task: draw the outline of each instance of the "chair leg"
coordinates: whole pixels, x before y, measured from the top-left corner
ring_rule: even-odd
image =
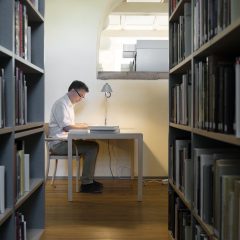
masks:
[[[76,167],[76,192],[79,192],[79,185],[80,171],[80,159],[78,156],[76,159],[77,166]]]
[[[47,181],[49,173],[50,163],[50,159],[48,155],[47,164],[47,165],[45,177],[45,183],[46,185]]]
[[[55,164],[54,173],[53,173],[51,185],[53,185],[53,187],[55,187],[54,182],[56,174],[58,162],[58,159],[56,159]]]

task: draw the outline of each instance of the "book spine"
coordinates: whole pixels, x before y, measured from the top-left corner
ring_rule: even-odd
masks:
[[[0,214],[3,214],[5,211],[5,166],[0,166]]]
[[[235,67],[235,84],[236,88],[235,95],[236,100],[235,101],[235,114],[236,118],[235,123],[236,127],[236,137],[240,138],[240,93],[239,95],[240,89],[240,58],[239,56],[236,60]]]

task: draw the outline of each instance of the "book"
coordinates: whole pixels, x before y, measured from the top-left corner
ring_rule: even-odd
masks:
[[[238,0],[215,0],[211,1],[203,0],[202,1],[198,0],[194,0],[193,3],[194,19],[193,17],[194,25],[194,36],[193,40],[194,44],[194,50],[196,50],[212,38],[219,33],[225,28],[233,21],[239,17],[239,4]],[[234,6],[237,9],[233,9]]]
[[[212,176],[211,171],[214,161],[213,155],[211,154],[201,154],[200,157],[199,161],[200,161],[199,167],[200,183],[199,181],[200,187],[200,204],[199,202],[200,207],[199,212],[200,212],[200,216],[206,223],[211,224],[212,218],[212,198],[213,193],[212,192],[212,184],[211,186],[212,180]]]
[[[168,229],[172,234],[174,238],[175,236],[175,194],[173,190],[171,189],[169,189],[168,196]]]
[[[192,24],[191,17],[191,3],[189,2],[185,2],[183,8],[183,14],[179,16],[177,21],[171,22],[170,21],[169,31],[171,41],[170,42],[170,66],[173,67],[178,63],[191,54],[191,22]]]
[[[24,150],[20,150],[16,153],[18,154],[19,168],[18,173],[19,171],[19,196],[23,196],[25,191],[24,190],[25,185],[24,182]]]
[[[27,120],[28,103],[27,84],[26,76],[20,68],[16,67],[15,76],[15,117],[16,125],[20,125],[27,124],[28,118]]]
[[[235,84],[236,88],[235,92],[236,97],[235,108],[235,125],[236,137],[240,138],[240,97],[239,93],[240,89],[240,57],[238,57],[237,59],[236,57],[235,70]]]
[[[189,70],[187,73],[182,75],[180,80],[176,85],[171,88],[171,95],[173,100],[171,102],[171,109],[170,118],[171,122],[184,125],[190,125],[191,123],[191,77],[191,73]]]
[[[180,177],[181,179],[180,172],[180,167],[182,163],[183,165],[183,159],[181,159],[180,155],[180,151],[183,151],[184,147],[185,148],[189,149],[191,141],[189,140],[177,140],[179,139],[175,140],[175,169],[176,183],[176,187],[180,189],[181,183]]]
[[[28,154],[24,154],[24,191],[26,192],[30,191],[30,155]]]
[[[30,54],[31,56],[31,41],[29,33],[30,33],[29,28],[30,28],[29,23],[27,11],[27,7],[26,6],[22,0],[15,0],[15,54],[29,61],[31,61]],[[36,6],[38,5],[38,1],[36,1]]]
[[[233,238],[228,238],[230,234],[231,233],[228,233],[233,231],[233,224],[230,229],[228,223],[230,222],[234,222],[234,214],[230,214],[233,213],[233,209],[230,207],[234,208],[233,204],[231,207],[229,197],[229,196],[231,192],[234,192],[235,186],[235,181],[240,180],[240,175],[223,175],[221,179],[221,204],[221,228],[220,239],[231,239]]]
[[[240,14],[239,15],[240,4],[239,0],[230,0],[231,15],[230,19],[231,17],[231,23],[232,23],[237,19],[239,18]]]
[[[193,173],[194,177],[194,188],[193,205],[195,212],[200,215],[201,194],[201,178],[200,171],[201,155],[206,154],[208,154],[207,158],[211,158],[215,159],[214,154],[219,153],[223,153],[229,151],[225,148],[218,148],[194,148],[193,151],[193,155],[194,169]],[[210,161],[213,162],[213,160]]]
[[[240,181],[234,181],[234,207],[233,218],[235,222],[235,224],[233,226],[233,239],[236,240],[238,239],[240,233],[239,224],[240,224],[239,217],[240,217],[239,213],[240,209],[239,207],[240,193]]]
[[[192,182],[193,184],[193,170],[192,172],[193,166],[193,162],[191,158],[185,158],[184,161],[184,187],[183,192],[185,197],[187,201],[191,202],[192,201],[193,187]]]
[[[3,214],[5,211],[5,166],[0,166],[0,214]]]
[[[4,69],[2,68],[0,68],[0,128],[1,128],[5,127],[6,123],[6,92],[4,73]]]
[[[26,223],[25,218],[23,214],[19,212],[16,212],[15,217],[16,233],[16,239],[19,240],[27,240],[27,221]]]
[[[186,2],[185,4],[184,2],[184,56],[185,58],[191,54],[191,46],[192,48],[191,39],[191,33],[192,35],[191,26],[191,4],[190,2]]]
[[[221,234],[221,179],[223,175],[240,175],[240,160],[238,159],[220,159],[215,162],[214,169],[214,226],[216,234],[219,237]]]
[[[223,60],[222,58],[214,56],[210,56],[205,59],[195,63],[194,66],[195,70],[194,91],[195,100],[194,111],[194,126],[198,128],[230,134],[234,134],[235,98],[235,80],[234,65],[232,59],[227,59]]]

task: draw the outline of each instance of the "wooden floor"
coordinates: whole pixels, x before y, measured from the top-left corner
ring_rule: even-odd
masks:
[[[146,183],[143,191],[144,197],[141,203],[136,201],[136,180],[101,180],[104,184],[104,193],[100,194],[92,194],[74,193],[73,198],[73,202],[67,202],[67,180],[57,180],[55,189],[48,183],[46,187],[46,229],[41,240],[50,240],[54,239],[75,240],[79,239],[90,240],[168,240],[167,221],[167,186],[159,183]]]

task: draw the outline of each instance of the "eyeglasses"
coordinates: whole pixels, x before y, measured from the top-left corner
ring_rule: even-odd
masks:
[[[76,93],[77,93],[80,98],[85,98],[85,96],[84,95],[80,95],[78,91],[75,89],[74,89]]]

